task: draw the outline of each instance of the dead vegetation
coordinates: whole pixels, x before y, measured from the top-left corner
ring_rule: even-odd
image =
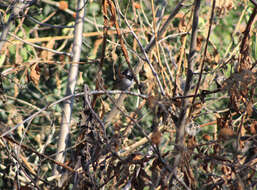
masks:
[[[90,1],[82,8],[86,8],[85,23],[93,27],[91,32],[87,31],[83,33],[85,49],[79,48],[82,52],[79,67],[76,91],[68,96],[64,87],[67,82],[68,69],[72,62],[72,46],[68,39],[73,39],[72,30],[67,30],[74,22],[59,24],[46,25],[48,20],[58,14],[66,14],[76,16],[65,1],[58,2],[46,1],[38,2],[28,1],[21,2],[4,0],[1,4],[2,27],[0,63],[1,67],[0,90],[1,103],[0,174],[0,189],[130,189],[188,189],[228,189],[232,190],[257,189],[257,109],[256,105],[257,81],[257,51],[256,20],[257,6],[254,1],[232,1],[212,0],[177,1],[172,3],[164,1],[133,1],[123,2],[108,0],[97,2]],[[72,104],[73,100],[72,117],[68,119],[69,133],[64,139],[65,147],[63,162],[57,159],[57,143],[63,122],[61,112],[63,102]],[[126,91],[112,90],[113,83],[126,67],[133,73],[134,84]],[[32,16],[33,11],[38,10],[42,2],[49,15],[34,28],[27,22]],[[63,35],[49,37],[56,28],[62,28]],[[54,7],[62,13],[47,11],[47,6]],[[47,30],[49,36],[43,36],[42,31]],[[26,27],[33,28],[33,35],[29,31]],[[7,15],[14,18],[7,20]]]

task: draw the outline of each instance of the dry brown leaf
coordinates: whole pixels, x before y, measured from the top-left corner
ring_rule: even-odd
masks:
[[[200,87],[201,90],[205,90],[209,89],[210,85],[210,83],[214,80],[215,76],[216,75],[207,74],[204,81],[203,82],[203,83]]]
[[[157,129],[155,130],[154,130],[153,134],[152,132],[151,140],[153,144],[158,145],[160,144],[162,135],[160,131]]]
[[[228,122],[226,118],[218,118],[216,119],[217,121],[217,125],[219,129],[229,127]]]
[[[19,45],[16,45],[15,60],[15,64],[22,64],[23,62],[22,56],[20,55],[20,51],[22,48],[22,44],[17,44]]]
[[[138,161],[143,159],[143,155],[139,154],[135,154],[133,158],[133,161]]]
[[[238,92],[237,89],[234,88],[231,92],[230,97],[230,105],[229,105],[231,109],[237,111],[235,112],[239,112],[240,102],[241,96]]]
[[[237,180],[236,186],[236,190],[244,190],[245,189],[243,184],[241,180]]]
[[[189,137],[187,144],[188,148],[192,148],[196,146],[197,143],[195,137],[191,136],[192,137]]]
[[[232,0],[220,0],[216,1],[216,6],[217,14],[218,16],[222,16],[228,13],[234,6],[234,4]]]
[[[251,124],[250,129],[251,134],[256,134],[257,128],[257,121],[255,121]]]
[[[102,119],[104,117],[105,113],[110,111],[111,109],[109,103],[106,102],[108,101],[105,101],[101,100],[101,109],[99,110],[99,114],[101,117]]]
[[[149,78],[149,80],[154,78],[153,73],[152,75],[152,71],[149,65],[148,64],[144,64],[144,68],[145,74],[147,78],[148,80]]]
[[[91,58],[94,57],[95,59],[99,46],[102,45],[103,41],[103,39],[102,38],[95,40],[94,46]]]
[[[183,17],[179,19],[181,20],[180,21],[178,27],[178,28],[180,32],[186,31],[187,22],[186,21],[184,17]]]
[[[215,52],[214,59],[215,63],[219,63],[220,59],[220,58],[219,54],[217,50],[215,50]]]
[[[59,4],[59,9],[64,10],[68,9],[68,3],[65,1],[60,1]]]
[[[61,81],[59,77],[59,73],[57,71],[55,75],[57,90],[58,88],[58,93],[60,96],[61,92]]]
[[[16,77],[12,80],[14,80],[14,97],[17,97],[19,93],[19,88],[18,84],[20,83],[18,79]]]
[[[79,72],[79,75],[77,81],[77,85],[83,85],[84,84],[83,73],[84,72]]]
[[[229,166],[224,165],[223,164],[221,169],[224,175],[229,176],[227,175],[231,174],[231,168],[227,167]]]
[[[175,18],[182,18],[186,15],[182,12],[180,12],[176,14]]]
[[[36,86],[38,86],[40,77],[40,69],[38,65],[39,64],[35,64],[31,66],[30,78]]]
[[[245,136],[247,131],[246,131],[245,127],[241,127],[241,131],[240,132],[241,136]]]
[[[236,89],[241,90],[242,88],[245,89],[245,85],[249,87],[251,87],[251,85],[255,84],[257,80],[257,75],[251,71],[249,70],[244,70],[238,73],[233,73],[227,80],[226,79],[222,85],[222,88],[225,90],[231,90],[235,89],[234,87],[236,86]]]
[[[249,117],[251,117],[253,110],[253,105],[251,101],[250,100],[247,104],[246,110]]]
[[[41,58],[45,61],[47,61],[47,57],[49,57],[47,55],[48,51],[44,50],[41,52]],[[45,43],[42,45],[45,46]]]
[[[207,134],[205,134],[204,136],[203,134],[203,139],[206,141],[210,141],[211,140],[211,136]]]
[[[204,39],[204,37],[202,36],[198,36],[197,39],[197,45],[196,49],[199,53],[202,48],[202,46]]]
[[[224,128],[220,129],[219,134],[219,139],[223,140],[227,140],[231,138],[235,135],[235,131],[234,133],[233,129],[229,128],[225,127],[227,128]]]
[[[21,114],[17,113],[13,119],[15,124],[19,124],[23,122],[23,118]],[[21,125],[17,128],[17,134],[20,135],[18,136],[22,138],[23,136],[24,129],[24,125],[23,124]]]
[[[139,3],[135,2],[134,1],[133,6],[137,9],[141,9],[141,5]]]
[[[157,105],[158,101],[158,97],[154,96],[149,96],[147,100],[147,102],[148,106],[152,109],[155,109],[153,108]]]
[[[39,147],[42,147],[42,142],[41,138],[42,140],[41,134],[36,134],[35,138],[33,139],[38,143]]]
[[[55,53],[50,52],[46,50],[43,50],[41,53],[41,57],[44,61],[48,61],[52,60],[52,58],[54,54]],[[47,44],[45,47],[49,49],[54,49],[55,39],[51,39]]]
[[[113,48],[111,52],[111,57],[114,63],[116,63],[118,59],[118,55],[116,53],[116,48]]]
[[[195,103],[193,106],[193,111],[192,116],[195,117],[200,113],[201,113],[203,104],[200,102],[199,103]]]
[[[7,123],[7,125],[11,125],[10,126],[14,125],[13,123],[13,119],[16,115],[17,114],[17,110],[15,106],[12,104],[6,104],[5,107],[6,112],[8,112]]]

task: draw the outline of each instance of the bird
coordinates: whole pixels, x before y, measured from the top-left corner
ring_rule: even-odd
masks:
[[[128,69],[125,69],[118,77],[118,78],[115,83],[115,87],[113,88],[123,91],[127,90],[132,84],[133,82],[133,76],[132,72]]]

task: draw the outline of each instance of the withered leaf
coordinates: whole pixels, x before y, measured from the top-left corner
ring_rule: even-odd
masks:
[[[30,74],[30,78],[36,86],[38,86],[40,77],[40,69],[37,63],[33,65],[32,65]]]
[[[225,128],[220,129],[219,134],[219,139],[223,140],[227,140],[231,138],[235,135],[235,131],[234,133],[233,129],[227,127]]]

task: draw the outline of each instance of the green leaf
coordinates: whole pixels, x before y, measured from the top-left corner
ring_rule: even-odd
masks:
[[[65,28],[62,30],[62,34],[65,35],[69,34],[70,31],[75,29],[73,28]],[[75,25],[75,22],[71,22],[66,25],[69,26]]]
[[[26,48],[22,48],[20,51],[21,57],[22,55],[23,60],[28,60],[28,56],[29,58],[27,51],[27,49]]]
[[[257,59],[257,42],[256,35],[253,35],[252,44],[252,55],[255,60]]]
[[[8,48],[10,52],[10,54],[13,54],[14,55],[16,51],[16,46],[14,45],[10,45]]]
[[[6,54],[2,54],[4,55],[0,55],[0,66],[1,68],[5,60],[6,56]]]
[[[100,7],[98,3],[90,3],[89,9],[88,9],[91,13],[95,13],[99,11],[100,9]]]

